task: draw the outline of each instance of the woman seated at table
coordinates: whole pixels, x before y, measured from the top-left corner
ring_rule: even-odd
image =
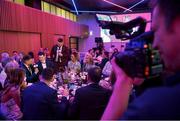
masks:
[[[94,64],[92,55],[90,53],[86,53],[86,54],[83,61],[82,67],[82,71],[88,72],[87,71],[89,70],[87,69],[91,69],[89,68],[96,66]]]
[[[23,115],[20,109],[21,100],[20,95],[20,90],[23,85],[25,78],[25,73],[23,69],[17,68],[18,69],[14,69],[10,70],[10,77],[8,81],[9,81],[2,93],[1,98],[1,107],[0,105],[2,113],[8,121],[9,120],[17,120],[21,119]]]
[[[78,53],[77,52],[73,52],[71,55],[71,59],[68,63],[68,70],[71,72],[75,72],[76,73],[80,72],[81,68],[81,65],[79,61],[78,60]]]

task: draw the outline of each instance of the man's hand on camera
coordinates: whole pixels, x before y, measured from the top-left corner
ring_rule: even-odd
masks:
[[[113,73],[114,71],[116,77],[116,81],[114,87],[113,92],[108,104],[104,113],[101,119],[102,120],[116,120],[120,119],[126,110],[128,105],[129,97],[130,94],[133,86],[133,79],[128,76],[117,64],[116,65],[115,59],[114,57],[111,62],[113,70]]]
[[[113,72],[115,73],[116,79],[115,86],[121,86],[125,85],[123,86],[129,86],[127,85],[132,86],[133,84],[133,79],[126,74],[117,64],[116,65],[115,59],[114,57],[111,61]]]

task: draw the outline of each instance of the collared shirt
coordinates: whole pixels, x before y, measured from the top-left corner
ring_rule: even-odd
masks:
[[[43,69],[47,68],[46,62],[41,62],[42,64]]]
[[[31,66],[29,66],[24,63],[24,64],[26,67],[30,72],[32,75],[32,69],[29,67]]]
[[[3,88],[4,86],[7,75],[5,72],[5,70],[3,69],[0,74],[0,82],[2,85]]]
[[[103,74],[107,76],[111,76],[110,75],[112,71],[112,65],[110,61],[108,61],[105,65],[102,71]]]

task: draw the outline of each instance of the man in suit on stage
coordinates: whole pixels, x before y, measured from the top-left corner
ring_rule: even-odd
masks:
[[[55,66],[55,71],[58,72],[61,70],[64,70],[66,65],[67,65],[69,57],[69,50],[64,44],[63,38],[62,40],[61,38],[57,40],[57,44],[52,47],[51,53],[51,57],[56,67]]]

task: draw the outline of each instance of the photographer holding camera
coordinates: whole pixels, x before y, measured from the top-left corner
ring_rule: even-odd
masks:
[[[163,59],[166,69],[174,72],[174,75],[168,78],[164,82],[166,83],[162,87],[154,88],[150,89],[146,91],[139,97],[132,102],[133,103],[128,104],[129,96],[132,90],[132,85],[136,85],[136,78],[132,78],[126,74],[124,70],[119,67],[116,63],[115,58],[112,61],[113,70],[116,76],[116,81],[114,86],[114,90],[104,113],[101,120],[112,120],[123,119],[127,120],[134,119],[138,120],[139,119],[144,119],[148,120],[157,119],[180,119],[180,73],[179,75],[180,67],[180,55],[179,50],[180,46],[179,42],[180,42],[180,0],[156,0],[156,2],[153,0],[154,4],[152,27],[154,32],[154,39],[153,46],[159,50],[162,59]]]

